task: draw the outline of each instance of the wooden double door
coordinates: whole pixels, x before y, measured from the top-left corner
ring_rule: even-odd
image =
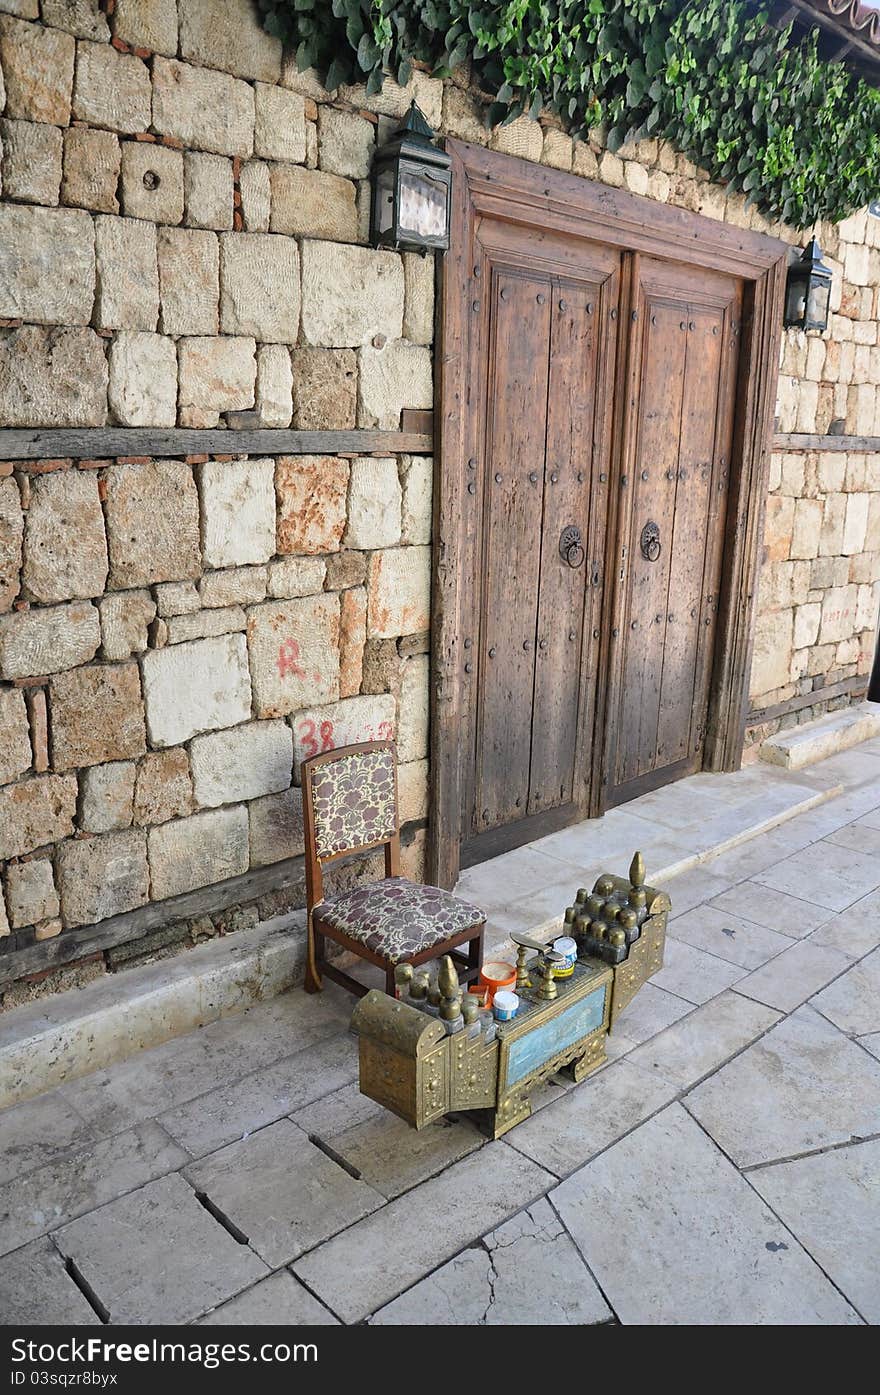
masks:
[[[743,288],[737,277],[486,215],[476,222],[469,250],[473,282],[468,344],[466,486],[470,511],[464,562],[473,580],[464,624],[461,863],[466,866],[702,767],[706,735],[725,547]]]

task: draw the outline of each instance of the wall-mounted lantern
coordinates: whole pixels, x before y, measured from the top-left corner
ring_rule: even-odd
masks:
[[[825,331],[828,322],[832,276],[832,270],[823,262],[821,248],[814,237],[800,256],[788,268],[784,322],[786,328],[796,327],[808,331]]]
[[[449,245],[451,194],[451,158],[434,144],[434,133],[414,101],[406,119],[387,143],[376,152],[371,173],[372,192],[371,239],[374,246],[418,251],[445,250]]]

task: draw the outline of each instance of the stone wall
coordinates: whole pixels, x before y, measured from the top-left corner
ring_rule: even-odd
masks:
[[[800,244],[805,235],[767,221],[665,144],[649,140],[610,154],[601,135],[576,144],[551,120],[486,129],[485,103],[462,69],[444,83],[417,71],[408,88],[343,89],[332,98],[261,29],[249,0],[0,0],[0,427],[222,427],[247,410],[264,426],[312,429],[397,428],[402,409],[432,406],[434,268],[431,260],[367,247],[371,155],[415,98],[436,130]],[[0,948],[14,948],[285,859],[301,849],[301,811],[290,768],[321,745],[395,730],[400,743],[403,813],[411,832],[422,827],[427,807],[428,625],[431,462],[426,457],[202,457],[0,463]],[[876,626],[880,567],[880,469],[875,455],[774,456],[751,697],[757,707],[868,669]],[[785,335],[778,409],[780,431],[880,434],[880,221],[862,214],[816,231],[835,270],[834,316],[825,336]],[[230,926],[222,916],[183,928],[178,939]],[[423,837],[418,833],[406,854],[417,873]]]

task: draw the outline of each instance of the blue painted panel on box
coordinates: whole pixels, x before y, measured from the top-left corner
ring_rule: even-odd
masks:
[[[528,1032],[511,1044],[508,1058],[506,1087],[539,1068],[551,1058],[601,1026],[603,1021],[606,989],[604,985],[540,1027]]]

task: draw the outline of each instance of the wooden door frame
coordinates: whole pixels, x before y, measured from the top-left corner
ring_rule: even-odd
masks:
[[[427,876],[434,884],[453,887],[459,872],[463,739],[462,725],[463,631],[472,586],[462,564],[472,523],[464,447],[468,394],[469,317],[484,290],[468,262],[474,227],[479,216],[545,230],[734,275],[745,283],[731,483],[725,542],[725,577],[705,748],[705,769],[737,769],[742,757],[757,594],[758,562],[766,502],[788,248],[784,242],[571,175],[449,138],[453,178],[451,243],[440,267],[435,362],[435,442],[430,709],[430,784]],[[609,658],[603,624],[603,653],[596,683],[606,692]],[[609,585],[604,599],[611,615],[615,588]],[[619,447],[620,403],[613,412]],[[595,788],[590,813],[600,812]],[[605,711],[612,708],[613,695],[606,695]],[[618,519],[611,517],[608,530],[617,529]]]

